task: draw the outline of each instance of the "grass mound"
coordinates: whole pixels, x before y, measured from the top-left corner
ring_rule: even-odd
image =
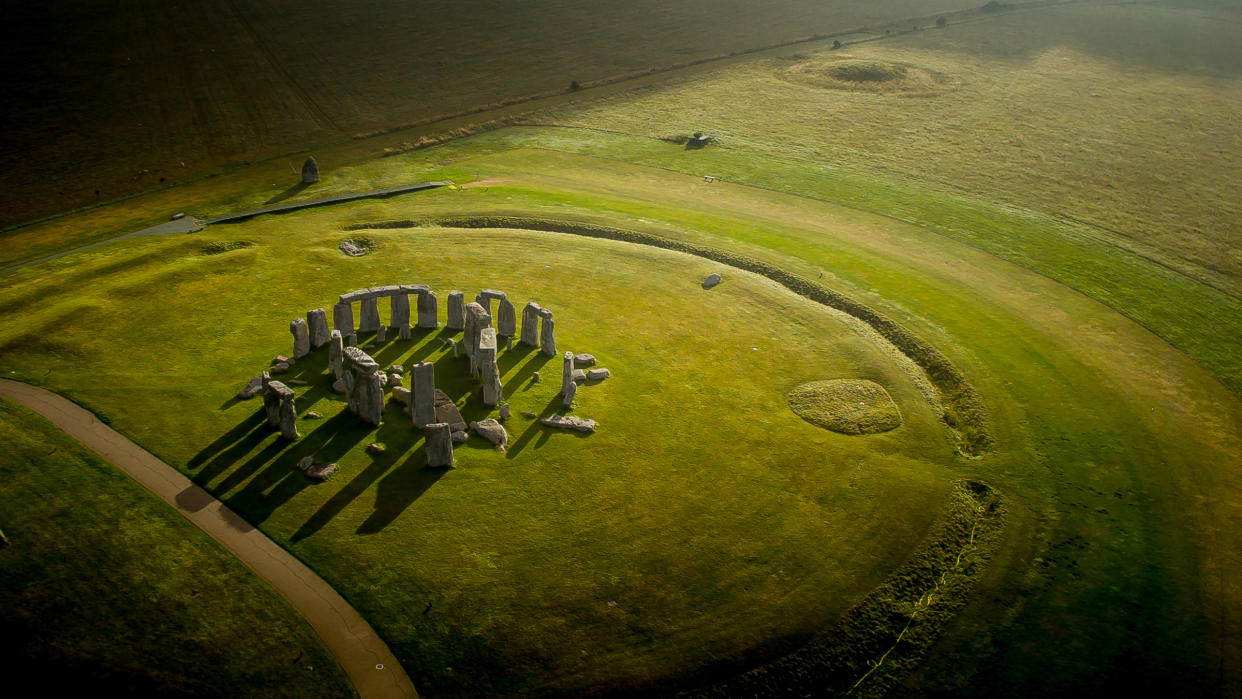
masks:
[[[893,430],[902,425],[902,418],[899,410],[884,387],[869,380],[853,379],[839,379],[806,383],[794,388],[788,395],[789,404],[794,413],[808,422],[835,432],[852,435],[874,434]]]
[[[788,82],[819,89],[924,95],[958,87],[960,83],[946,75],[910,64],[883,60],[863,60],[833,57],[810,59],[782,69],[780,77]]]
[[[217,255],[235,250],[249,248],[254,246],[254,242],[238,240],[239,241],[217,241],[206,244],[200,250],[200,255]]]

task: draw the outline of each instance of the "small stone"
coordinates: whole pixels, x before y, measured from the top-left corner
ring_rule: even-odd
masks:
[[[402,375],[395,373],[389,373],[388,376],[388,387],[400,387],[402,384]]]
[[[287,381],[287,385],[301,386],[305,386],[309,385],[309,382],[299,379],[291,379]]]
[[[721,274],[713,273],[706,277],[701,285],[703,289],[710,289],[717,285],[721,282]]]
[[[270,364],[273,366],[283,363],[288,365],[292,365],[296,363],[296,360],[290,358],[282,355],[278,355],[271,360]]]
[[[405,370],[404,366],[399,364],[394,364],[387,370],[391,374],[404,374]]]
[[[575,369],[572,373],[572,377],[573,381],[577,383],[583,383],[586,379],[586,371],[581,369]]]
[[[450,438],[453,444],[462,444],[469,440],[469,433],[463,430],[451,432]]]
[[[386,444],[377,442],[368,445],[367,450],[372,453],[377,455],[386,452]]]
[[[312,457],[308,456],[301,459],[296,466],[299,470],[306,471],[313,465],[313,461]]]
[[[505,451],[508,443],[508,435],[504,428],[499,422],[494,419],[488,419],[471,423],[470,427],[472,431],[496,445],[497,450],[501,451]]]
[[[250,380],[247,384],[237,395],[238,398],[244,400],[252,398],[263,389],[262,375],[257,375]]]
[[[575,367],[588,367],[592,366],[596,363],[596,359],[594,355],[587,353],[579,353],[574,356]]]
[[[509,405],[506,403],[499,406],[499,419],[502,421],[507,420],[511,414]]]
[[[595,368],[587,371],[586,374],[586,378],[591,381],[601,381],[610,377],[611,376],[610,371],[606,368]]]
[[[556,428],[592,433],[596,432],[597,424],[595,420],[586,419],[570,416],[553,415],[540,421],[543,425]]]
[[[393,387],[392,394],[392,399],[400,403],[408,406],[410,401],[411,390],[401,386]]]
[[[531,382],[533,383],[539,383],[541,379],[540,372],[536,371],[532,373]]]
[[[309,479],[322,482],[326,480],[337,470],[337,465],[333,463],[316,465],[309,468],[306,473]]]
[[[269,372],[273,375],[277,375],[287,373],[290,368],[290,364],[282,362],[273,366]]]
[[[316,419],[321,419],[322,415],[315,411],[309,411],[303,415],[303,419],[309,419],[307,420]]]
[[[532,419],[536,418],[536,414],[534,412],[526,411],[525,411],[520,414],[525,418]]]

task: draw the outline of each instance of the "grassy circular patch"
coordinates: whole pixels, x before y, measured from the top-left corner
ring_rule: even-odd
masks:
[[[902,418],[898,408],[884,387],[869,380],[855,379],[840,379],[810,382],[796,387],[788,395],[789,405],[794,412],[808,422],[835,432],[853,435],[872,434],[890,431],[902,425]]]
[[[913,95],[926,95],[958,87],[960,83],[947,75],[911,64],[873,59],[854,59],[846,57],[834,57],[807,60],[788,67],[781,71],[781,77],[789,82],[813,88]]]

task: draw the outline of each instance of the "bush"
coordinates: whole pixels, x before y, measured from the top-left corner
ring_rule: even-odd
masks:
[[[947,18],[942,16],[936,19],[935,26],[942,29],[947,26]]]

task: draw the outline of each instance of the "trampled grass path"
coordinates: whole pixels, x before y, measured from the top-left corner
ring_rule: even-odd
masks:
[[[45,417],[60,429],[159,497],[224,547],[281,594],[312,625],[345,670],[362,699],[417,698],[413,684],[387,646],[371,627],[329,584],[278,545],[181,473],[98,420],[93,413],[50,391],[17,381],[0,380],[0,396],[18,403]]]

